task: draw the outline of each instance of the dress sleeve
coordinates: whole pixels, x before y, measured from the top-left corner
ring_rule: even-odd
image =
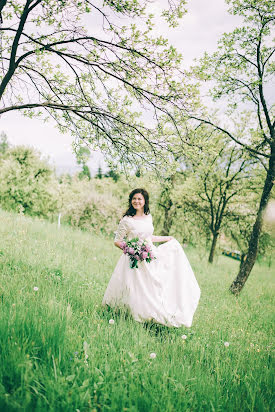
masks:
[[[115,233],[115,236],[114,241],[116,242],[121,241],[127,236],[128,228],[127,221],[124,217],[119,223],[118,227]]]

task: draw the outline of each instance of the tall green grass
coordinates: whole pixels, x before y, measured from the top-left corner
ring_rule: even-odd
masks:
[[[218,257],[212,266],[207,264],[207,256],[201,250],[185,249],[202,290],[200,303],[191,328],[169,328],[137,323],[125,312],[113,313],[104,309],[101,305],[103,294],[120,253],[113,245],[112,241],[67,227],[57,229],[56,225],[43,221],[30,219],[17,215],[0,212],[0,300],[1,304],[0,323],[0,411],[9,411],[221,411],[271,411],[273,406],[272,391],[272,327],[273,313],[272,300],[274,285],[271,274],[274,267],[256,265],[241,295],[237,299],[227,291],[237,271],[238,262],[222,256]],[[156,359],[149,358],[152,352],[156,353]],[[115,324],[108,324],[111,317]]]

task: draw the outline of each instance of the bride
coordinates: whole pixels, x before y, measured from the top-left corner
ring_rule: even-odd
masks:
[[[134,319],[139,322],[151,321],[168,326],[178,327],[182,326],[191,327],[193,316],[197,307],[200,295],[200,289],[188,260],[179,242],[171,236],[154,236],[152,218],[149,209],[149,196],[146,190],[138,188],[132,191],[129,196],[129,207],[119,224],[115,237],[115,245],[122,250],[124,239],[138,238],[147,240],[156,258],[149,263],[144,260],[137,263],[139,268],[130,268],[130,259],[128,255],[123,254],[118,261],[104,295],[103,304],[113,307],[122,306],[129,308]],[[158,247],[154,246],[153,242],[159,243],[164,242]]]

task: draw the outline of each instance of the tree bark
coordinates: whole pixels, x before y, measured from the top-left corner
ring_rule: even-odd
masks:
[[[173,205],[172,201],[170,199],[169,205],[165,207],[164,220],[163,227],[161,232],[161,236],[168,236],[170,232],[173,222],[173,220],[175,216],[175,211],[171,209]]]
[[[16,62],[16,55],[19,44],[19,41],[23,31],[28,16],[30,11],[29,7],[31,3],[31,0],[27,0],[22,13],[21,16],[19,25],[12,45],[11,50],[10,58],[9,62],[9,66],[8,70],[2,80],[0,87],[0,97],[1,99],[3,95],[6,88],[14,73],[17,68],[18,64],[18,62]],[[6,2],[4,1],[2,6],[1,4],[1,11],[4,6],[5,6]],[[2,15],[1,18],[2,20]]]
[[[208,261],[209,263],[213,263],[214,255],[217,242],[217,240],[219,235],[218,231],[217,233],[214,233],[213,236],[211,247],[211,248]]]
[[[172,174],[168,180],[168,185],[165,186],[164,189],[161,194],[160,198],[159,205],[164,208],[164,221],[163,226],[161,232],[161,236],[168,236],[170,232],[176,212],[176,211],[175,207],[171,198],[171,192],[174,187],[175,182],[176,174]]]
[[[2,0],[0,4],[0,24],[4,23],[3,22],[2,15],[2,11],[5,6],[7,2],[7,0]]]
[[[255,223],[254,224],[248,247],[247,257],[240,266],[240,270],[236,278],[230,286],[230,290],[233,294],[238,295],[241,291],[245,284],[251,272],[256,260],[258,251],[259,243],[259,239],[262,228],[263,222],[263,215],[269,199],[274,182],[275,178],[275,146],[271,153],[271,157],[269,161],[269,166],[263,190],[259,207]]]

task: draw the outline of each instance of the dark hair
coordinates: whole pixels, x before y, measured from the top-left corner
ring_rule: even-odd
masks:
[[[132,200],[135,194],[142,194],[144,198],[145,202],[144,208],[144,212],[147,216],[150,212],[149,207],[149,196],[148,192],[145,189],[139,188],[135,189],[129,194],[129,206],[127,210],[124,214],[123,216],[135,216],[136,212],[136,211],[132,205]]]

